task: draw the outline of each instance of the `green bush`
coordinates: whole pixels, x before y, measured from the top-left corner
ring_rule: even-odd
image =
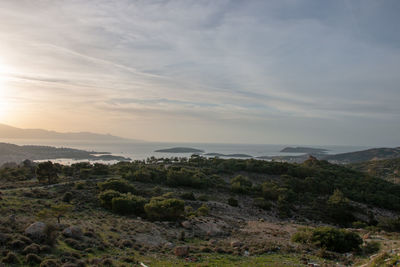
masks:
[[[195,201],[196,199],[193,192],[188,192],[181,194],[180,197],[185,200],[190,200]]]
[[[367,242],[363,247],[363,253],[368,255],[378,253],[381,247],[381,244],[379,242],[375,241],[370,241],[372,242]]]
[[[398,218],[384,218],[379,221],[378,226],[380,228],[386,231],[393,232],[400,232],[400,217],[396,217]]]
[[[203,194],[204,195],[199,195],[197,199],[200,201],[206,202],[209,201],[209,197],[208,196]]]
[[[71,199],[72,201],[73,196],[74,195],[70,192],[66,192],[63,196],[63,202],[70,203]]]
[[[232,197],[231,196],[228,200],[228,204],[231,206],[236,207],[238,206],[238,200]]]
[[[266,200],[263,198],[255,198],[253,202],[256,207],[266,210],[270,210],[272,206],[271,202],[267,200]]]
[[[120,179],[110,179],[104,182],[98,183],[98,185],[101,191],[110,190],[114,190],[121,193],[134,193],[136,192],[135,188],[124,180]]]
[[[297,233],[292,236],[292,241],[295,242],[313,245],[313,246],[326,249],[332,251],[341,253],[359,250],[361,245],[363,241],[359,235],[355,233],[341,229],[338,229],[330,227],[319,227],[314,229],[304,228],[300,229]]]
[[[114,190],[107,190],[105,191],[100,193],[98,197],[100,201],[102,206],[106,208],[111,209],[112,207],[112,199],[121,196],[121,193],[118,192]]]
[[[368,225],[365,223],[360,221],[356,221],[352,223],[352,227],[358,229],[362,229],[367,227]]]
[[[198,187],[205,187],[208,185],[208,181],[206,178],[205,174],[199,171],[193,171],[185,168],[181,168],[180,170],[169,169],[167,173],[167,178],[166,183],[171,186],[177,186]]]
[[[231,179],[231,189],[233,192],[240,193],[246,193],[250,192],[252,187],[252,183],[248,178],[241,175],[239,175]]]
[[[77,182],[74,187],[76,188],[74,189],[80,190],[84,189],[86,184],[85,182]]]
[[[155,197],[151,199],[150,203],[146,204],[144,207],[146,214],[150,219],[157,220],[176,220],[184,214],[184,201],[179,199],[171,198],[167,199],[160,197]]]
[[[201,216],[207,216],[209,213],[209,208],[204,204],[199,208],[197,209],[196,214],[196,215]]]
[[[144,212],[144,205],[145,205],[147,201],[145,198],[127,193],[129,194],[124,194],[118,197],[116,197],[112,198],[112,211],[116,213],[124,215],[131,214],[140,214]]]

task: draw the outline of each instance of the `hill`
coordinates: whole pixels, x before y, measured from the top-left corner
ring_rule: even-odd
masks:
[[[45,130],[41,129],[23,129],[10,126],[4,124],[0,124],[0,138],[7,139],[26,139],[39,140],[44,139],[69,141],[73,140],[86,141],[96,141],[111,142],[115,141],[120,142],[137,142],[138,140],[127,139],[107,134],[107,135],[88,132],[79,132],[63,133],[52,131]]]
[[[48,163],[28,164],[0,169],[0,238],[0,261],[8,265],[77,266],[142,266],[141,262],[148,266],[335,266],[359,266],[381,247],[385,257],[397,256],[390,251],[399,247],[398,235],[385,233],[400,230],[399,221],[396,217],[400,211],[400,186],[378,179],[348,168],[312,158],[301,164],[294,164],[256,160],[207,158],[197,156],[172,162],[168,159],[156,159],[152,162],[122,162],[112,165],[80,163],[69,166]],[[347,227],[339,230],[335,227]]]
[[[400,157],[395,159],[379,160],[374,160],[365,162],[350,164],[347,166],[355,170],[367,173],[372,176],[381,178],[394,183],[400,183]]]
[[[204,150],[197,149],[193,148],[185,147],[176,147],[172,148],[156,150],[154,152],[172,153],[204,153]]]
[[[396,158],[400,158],[400,148],[399,147],[395,148],[376,148],[360,151],[345,153],[333,155],[328,155],[321,158],[327,160],[331,162],[342,163],[355,163],[373,160],[391,159]]]
[[[315,148],[305,147],[287,147],[283,149],[279,152],[288,153],[299,153],[316,154],[324,154],[328,152],[328,150],[326,149]]]
[[[111,155],[111,154],[107,152],[90,152],[82,150],[67,148],[59,148],[47,146],[20,146],[12,144],[0,143],[0,165],[9,162],[16,162],[18,163],[26,159],[33,160],[56,159],[63,158],[83,160],[89,159],[92,160],[128,160],[130,159],[118,156]]]

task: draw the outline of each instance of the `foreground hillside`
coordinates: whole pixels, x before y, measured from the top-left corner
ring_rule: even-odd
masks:
[[[395,250],[399,237],[400,223],[397,217],[400,210],[400,187],[379,179],[372,178],[362,173],[312,158],[301,164],[278,163],[253,160],[234,160],[210,159],[194,156],[188,160],[150,159],[146,162],[120,163],[111,166],[83,163],[65,166],[48,162],[36,165],[28,162],[18,167],[1,169],[0,174],[1,193],[0,208],[0,239],[1,261],[5,264],[41,266],[134,266],[141,263],[151,266],[303,266],[314,264],[333,266],[337,263],[351,265],[386,266],[379,263],[394,263],[398,260]]]

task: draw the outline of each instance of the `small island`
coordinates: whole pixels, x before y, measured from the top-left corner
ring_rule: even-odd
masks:
[[[288,153],[299,153],[316,154],[325,154],[329,151],[326,149],[318,148],[300,147],[287,147],[283,149],[279,152]]]
[[[199,149],[184,147],[175,147],[173,148],[172,148],[156,150],[153,152],[168,153],[204,153],[204,151]]]
[[[229,154],[213,153],[208,153],[203,155],[208,156],[223,157],[227,157],[244,158],[250,158],[253,156],[246,154]]]

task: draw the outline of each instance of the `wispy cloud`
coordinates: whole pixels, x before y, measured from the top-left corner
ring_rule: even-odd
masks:
[[[213,129],[230,136],[230,140],[246,141],[239,133],[246,132],[254,142],[279,143],[297,139],[301,142],[358,143],[368,143],[370,136],[355,139],[354,132],[364,135],[366,126],[373,134],[383,135],[384,143],[399,142],[393,137],[399,129],[399,100],[400,38],[394,25],[398,25],[400,5],[396,0],[378,2],[370,0],[321,2],[304,0],[256,1],[193,1],[189,0],[155,1],[134,1],[79,0],[75,1],[1,1],[0,6],[2,21],[0,28],[0,60],[9,66],[6,97],[12,101],[18,116],[10,117],[10,123],[47,126],[23,112],[48,117],[45,121],[56,129],[101,130],[142,139],[188,141],[223,141],[222,134],[214,138]],[[198,129],[196,125],[209,125],[211,131],[199,135],[194,131],[174,135],[176,117],[183,120],[187,126]],[[338,133],[344,124],[352,129],[347,141]],[[371,125],[385,121],[389,127],[383,133]],[[85,129],[79,129],[89,118],[92,126]],[[82,115],[69,119],[65,113],[69,106],[71,116]],[[297,131],[302,136],[296,136],[296,126],[310,129]],[[322,133],[314,132],[314,128],[328,128]],[[64,118],[64,124],[55,119],[56,114]],[[137,132],[135,125],[143,128]]]

